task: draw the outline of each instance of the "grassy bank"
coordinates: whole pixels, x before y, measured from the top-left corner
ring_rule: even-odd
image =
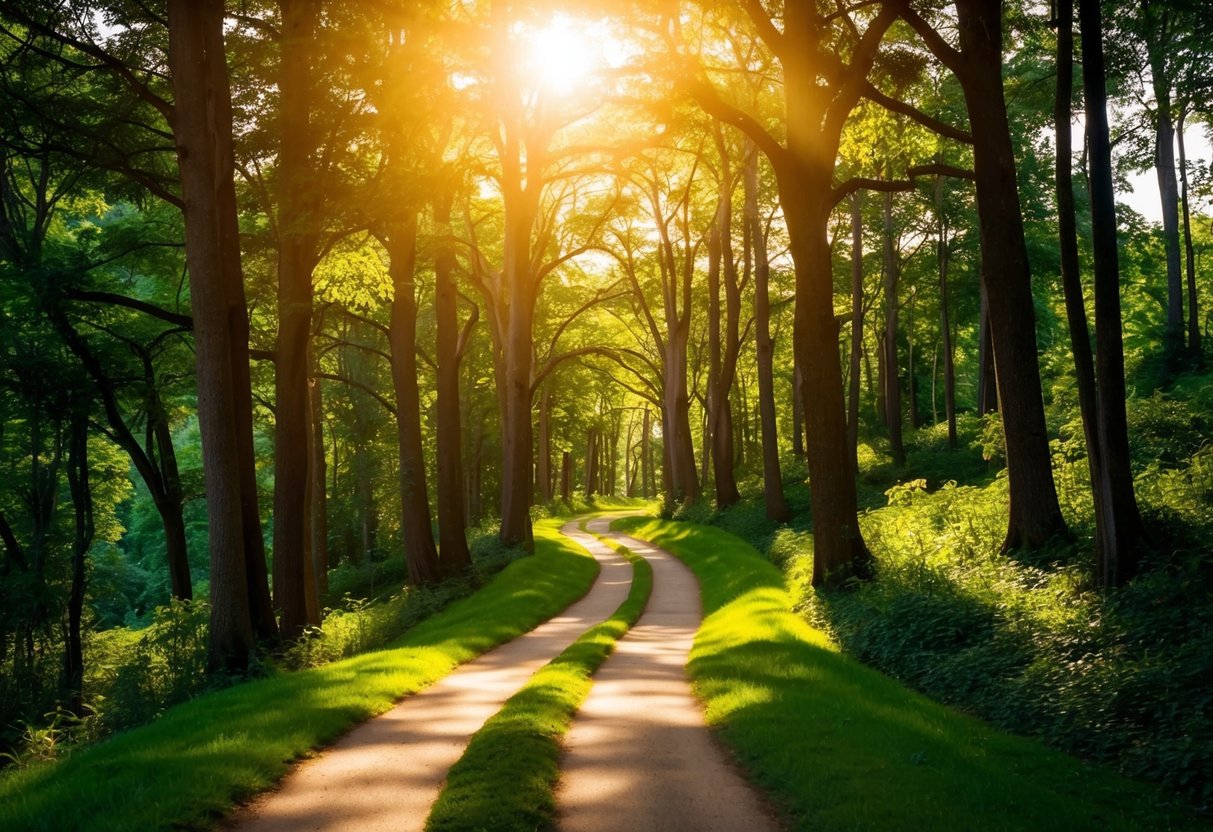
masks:
[[[513,563],[484,588],[413,628],[391,648],[304,671],[281,674],[198,697],[150,724],[81,750],[62,761],[16,771],[0,780],[0,830],[153,830],[205,824],[231,808],[234,803],[273,784],[297,758],[371,716],[387,711],[396,701],[446,675],[459,664],[530,629],[562,609],[586,591],[599,570],[596,561],[557,532],[561,521],[549,520],[535,525],[536,554]]]
[[[1161,792],[954,712],[841,654],[829,638],[795,614],[780,571],[744,541],[718,529],[644,518],[627,518],[615,527],[657,543],[686,561],[700,581],[706,619],[697,634],[689,668],[699,694],[706,703],[708,720],[798,829],[857,829],[1122,830],[1198,828],[1185,810],[1171,807]]]
[[[543,668],[475,734],[461,759],[452,767],[441,795],[433,807],[425,828],[431,832],[455,832],[459,830],[493,830],[497,832],[528,832],[552,826],[555,808],[553,791],[559,775],[560,741],[590,689],[594,673],[641,614],[652,590],[652,569],[646,561],[611,541],[603,540],[626,557],[633,564],[633,577],[628,597],[609,619],[589,630],[548,665]]]

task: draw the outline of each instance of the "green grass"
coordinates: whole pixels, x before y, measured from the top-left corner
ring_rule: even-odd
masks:
[[[431,832],[453,832],[457,830],[492,830],[496,832],[531,832],[552,827],[555,809],[553,790],[559,776],[560,741],[592,685],[591,676],[613,650],[618,639],[635,623],[647,602],[652,586],[652,572],[648,562],[611,541],[602,539],[633,563],[633,578],[628,597],[612,617],[587,631],[559,656],[540,670],[475,734],[461,759],[451,769],[444,788],[432,809],[425,828]]]
[[[237,802],[276,783],[293,761],[450,672],[456,666],[537,626],[586,592],[600,568],[593,557],[557,532],[561,521],[551,520],[535,525],[536,555],[515,561],[483,589],[411,629],[393,647],[305,671],[285,673],[207,694],[171,710],[156,722],[79,751],[59,762],[16,771],[0,780],[0,830],[145,830],[204,827]]]
[[[707,719],[797,829],[845,830],[1122,830],[1198,828],[1197,822],[1154,787],[1126,780],[1110,770],[1089,765],[1030,740],[1012,736],[942,706],[841,654],[829,638],[791,611],[791,601],[779,570],[743,541],[719,529],[645,518],[624,518],[613,527],[657,543],[685,561],[700,580],[705,619],[697,634],[689,668],[698,694],[706,704]]]

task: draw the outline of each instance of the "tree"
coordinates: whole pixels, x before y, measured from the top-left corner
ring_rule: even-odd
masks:
[[[1137,505],[1130,462],[1126,410],[1116,221],[1107,110],[1100,9],[1097,0],[1078,0],[1082,43],[1084,92],[1090,171],[1093,243],[1095,259],[1096,373],[1099,468],[1098,501],[1102,508],[1096,518],[1104,523],[1097,552],[1097,579],[1106,586],[1120,585],[1135,575],[1140,565],[1142,527]]]
[[[1053,537],[1066,533],[1053,479],[1037,352],[1031,282],[1002,77],[1002,4],[997,0],[962,0],[957,3],[958,48],[951,45],[915,11],[908,7],[901,12],[932,52],[956,76],[964,93],[970,124],[983,126],[972,134],[975,177],[981,235],[983,285],[989,312],[989,325],[1006,446],[1010,492],[1010,510],[1004,550],[1041,546]]]
[[[252,456],[251,396],[248,363],[248,312],[244,301],[234,192],[230,92],[223,42],[223,4],[218,0],[170,0],[168,5],[169,63],[174,91],[173,132],[178,154],[186,230],[186,249],[197,356],[198,412],[202,434],[211,556],[211,603],[210,650],[212,666],[238,671],[246,668],[254,646],[254,612],[259,633],[276,629],[268,603]]]

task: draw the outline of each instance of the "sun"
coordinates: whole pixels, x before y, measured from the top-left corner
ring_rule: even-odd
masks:
[[[536,87],[556,94],[565,95],[573,92],[585,83],[601,60],[601,45],[589,33],[584,25],[564,15],[556,15],[544,26],[523,31],[524,56],[527,72]]]

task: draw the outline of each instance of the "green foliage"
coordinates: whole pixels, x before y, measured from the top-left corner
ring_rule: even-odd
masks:
[[[793,600],[779,571],[743,541],[719,529],[638,518],[621,521],[615,526],[661,545],[688,563],[700,581],[705,617],[696,638],[689,669],[710,721],[742,764],[764,786],[795,829],[1125,829],[1199,828],[1184,810],[1167,805],[1158,791],[995,728],[931,701],[841,653],[831,638],[792,611]],[[926,623],[919,633],[937,641],[976,641],[952,626]],[[928,608],[919,610],[937,622],[940,617]],[[879,782],[879,799],[873,799],[872,782]]]

